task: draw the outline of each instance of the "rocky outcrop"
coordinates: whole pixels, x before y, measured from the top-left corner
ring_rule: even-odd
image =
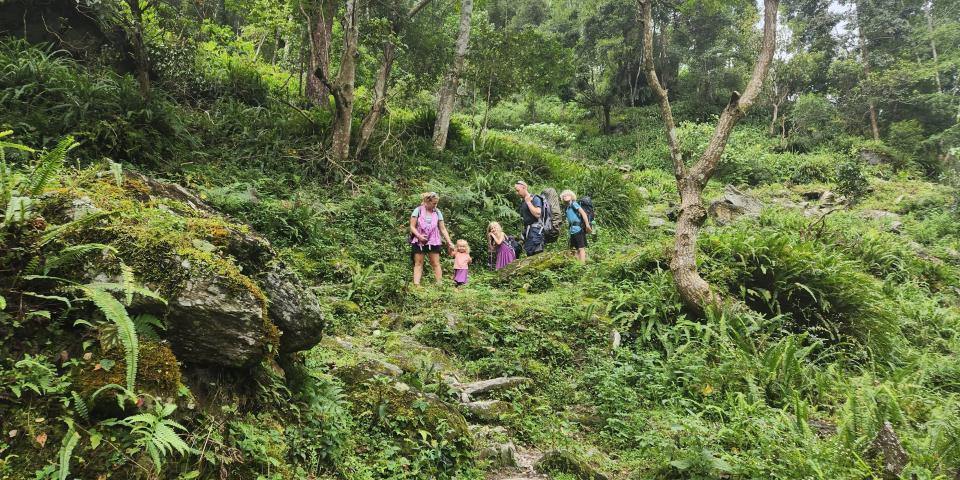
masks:
[[[903,447],[890,422],[884,422],[884,424],[872,442],[867,453],[867,458],[877,458],[882,462],[883,468],[882,476],[886,480],[894,480],[900,478],[901,473],[909,462],[909,456]]]
[[[460,397],[462,402],[470,402],[472,397],[488,394],[499,391],[507,390],[530,383],[531,379],[524,377],[500,377],[492,379],[484,380],[454,386],[461,391]]]
[[[230,282],[228,277],[214,273],[208,273],[189,277],[182,289],[175,297],[169,299],[166,315],[167,330],[166,335],[179,359],[185,362],[230,367],[247,367],[258,363],[268,352],[268,345],[276,341],[276,328],[267,321],[264,301],[251,290],[239,288]]]
[[[713,220],[722,226],[731,223],[741,217],[759,218],[762,208],[762,204],[754,197],[740,191],[731,185],[727,185],[722,198],[711,203],[708,209],[708,213]]]
[[[134,269],[137,280],[166,299],[166,304],[146,299],[130,305],[131,314],[145,312],[163,318],[167,328],[162,334],[180,361],[190,364],[234,368],[250,367],[275,354],[286,354],[308,349],[320,342],[326,322],[323,307],[318,297],[296,274],[279,260],[269,241],[253,232],[248,227],[224,217],[197,195],[180,185],[165,182],[137,173],[125,172],[121,186],[106,176],[50,201],[59,206],[57,213],[66,221],[80,219],[93,214],[102,216],[95,223],[97,241],[116,247],[117,255]],[[116,262],[87,264],[88,278],[119,282]],[[114,211],[136,212],[127,216],[111,215]]]
[[[568,474],[580,480],[606,480],[609,478],[587,462],[570,452],[558,450],[553,450],[544,454],[542,458],[536,463],[534,468],[537,472],[554,474],[559,473]]]
[[[280,338],[280,353],[287,353],[309,349],[321,340],[326,321],[318,297],[300,279],[297,275],[280,263],[274,263],[257,278],[269,301],[268,315],[270,320],[280,328],[282,334]]]

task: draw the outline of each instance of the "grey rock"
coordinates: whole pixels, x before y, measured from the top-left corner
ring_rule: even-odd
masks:
[[[185,282],[184,288],[168,299],[167,326],[166,336],[178,358],[189,363],[230,367],[247,367],[258,363],[267,353],[269,326],[261,301],[251,291],[237,287],[225,277],[210,272],[196,273]]]
[[[762,205],[759,200],[752,196],[744,193],[740,191],[731,185],[727,185],[722,198],[711,203],[708,209],[708,213],[719,225],[726,225],[741,217],[758,218],[762,210]]]
[[[903,447],[890,422],[884,422],[884,425],[877,434],[870,446],[867,453],[867,458],[879,458],[883,464],[883,478],[889,480],[894,480],[899,478],[902,471],[909,462],[909,456]]]
[[[620,347],[622,341],[620,332],[616,330],[612,330],[610,333],[611,348],[616,349]]]
[[[835,193],[831,191],[826,191],[821,194],[819,200],[822,206],[828,206],[832,205],[837,202],[837,197]]]
[[[89,197],[83,196],[72,200],[71,203],[66,212],[69,219],[74,221],[79,220],[91,214],[99,212],[100,210]]]
[[[551,450],[543,455],[539,461],[534,465],[534,469],[538,472],[548,474],[563,473],[571,475],[580,480],[608,480],[609,477],[602,473],[597,468],[570,452],[559,450]]]
[[[877,165],[885,163],[890,163],[892,159],[888,155],[872,150],[864,149],[859,152],[860,159],[870,165]]]
[[[501,415],[505,414],[510,410],[510,406],[507,402],[499,400],[484,400],[465,403],[460,404],[465,410],[468,416],[479,421],[490,422],[494,422],[499,420]]]
[[[507,442],[501,444],[491,445],[482,449],[478,454],[478,459],[490,461],[492,466],[497,468],[512,467],[517,467],[517,450],[515,446],[512,442]]]
[[[522,385],[528,384],[531,380],[525,377],[500,377],[492,379],[484,380],[461,385],[460,386],[462,401],[469,402],[472,397],[488,394],[497,391],[507,390]]]
[[[903,229],[903,223],[899,221],[893,221],[888,227],[889,231],[899,234],[902,233]]]
[[[880,221],[895,221],[899,220],[900,216],[895,213],[883,210],[864,210],[860,215],[861,217],[869,220]]]
[[[648,222],[648,226],[654,228],[664,227],[667,223],[665,219],[657,217],[649,217]]]
[[[271,321],[280,328],[282,334],[280,338],[280,353],[286,353],[310,349],[321,340],[326,321],[318,298],[294,273],[281,264],[277,263],[270,266],[258,279],[262,289],[269,299],[269,307],[268,314]]]

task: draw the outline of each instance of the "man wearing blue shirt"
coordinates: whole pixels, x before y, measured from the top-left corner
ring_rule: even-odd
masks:
[[[515,184],[515,190],[522,201],[519,209],[523,224],[523,244],[524,250],[527,255],[533,255],[542,252],[544,247],[544,235],[543,228],[540,218],[542,213],[543,199],[539,196],[533,195],[529,192],[528,185],[523,181],[517,181]]]

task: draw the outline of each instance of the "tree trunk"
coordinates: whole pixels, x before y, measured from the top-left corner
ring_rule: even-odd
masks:
[[[611,115],[611,106],[608,104],[601,104],[601,131],[605,134],[610,132],[611,128],[610,113]]]
[[[383,56],[374,89],[374,97],[370,112],[364,117],[361,127],[360,138],[354,155],[359,157],[368,144],[380,120],[385,109],[388,96],[389,82],[393,64],[396,58],[396,45],[391,38],[384,43]],[[421,0],[407,12],[408,18],[412,18],[424,8],[431,0]],[[392,21],[392,34],[396,35],[400,33],[399,21]]]
[[[775,135],[776,131],[776,124],[778,119],[779,109],[779,103],[773,103],[773,110],[772,117],[771,121],[769,125],[769,135],[771,136]]]
[[[441,88],[438,101],[437,116],[433,134],[433,143],[435,148],[440,151],[444,150],[447,142],[448,130],[458,91],[460,76],[464,63],[470,35],[471,20],[473,5],[473,0],[461,0],[461,10],[459,28],[456,44],[454,60]]]
[[[129,33],[136,67],[136,76],[140,92],[144,99],[149,98],[151,90],[151,83],[149,73],[149,62],[144,37],[143,14],[142,6],[139,0],[125,0],[131,10],[132,20],[132,25]]]
[[[308,70],[314,72],[321,68],[328,72],[330,63],[330,50],[332,39],[333,20],[336,14],[336,0],[319,0],[315,15],[310,16],[301,6],[301,10],[306,18],[309,31],[310,54],[308,60]],[[329,88],[315,75],[307,75],[306,96],[315,104],[326,107],[330,93]]]
[[[762,45],[750,79],[742,95],[735,91],[722,113],[708,145],[695,164],[688,167],[682,157],[668,94],[658,79],[654,66],[653,53],[652,0],[638,0],[644,22],[643,55],[648,84],[658,100],[662,115],[681,202],[670,266],[675,285],[684,304],[692,311],[701,313],[709,306],[721,306],[722,299],[699,274],[696,261],[696,244],[700,228],[708,216],[701,197],[703,190],[714,173],[733,128],[752,105],[759,93],[770,66],[775,50],[778,0],[764,0],[764,21]]]
[[[930,44],[934,66],[935,77],[938,93],[943,93],[939,69],[938,53],[934,36],[934,30],[932,12],[932,1],[925,4],[925,13],[928,30],[930,37]]]
[[[383,59],[377,77],[374,89],[374,96],[370,111],[364,118],[361,126],[360,137],[356,150],[355,155],[359,157],[366,147],[385,109],[387,98],[387,92],[389,84],[389,78],[396,55],[396,46],[391,40],[384,43]]]
[[[859,2],[855,3],[857,14],[857,29],[863,65],[865,79],[869,82],[871,70],[866,42],[862,27],[862,23],[860,19],[860,7]],[[870,124],[872,135],[874,140],[880,140],[878,123],[878,119],[875,102],[872,95],[872,92],[868,92],[868,111]]]
[[[330,79],[329,65],[321,62],[313,72],[313,76],[318,78],[334,98],[335,108],[331,152],[332,160],[338,163],[342,163],[349,159],[353,112],[355,99],[354,88],[355,84],[359,37],[359,25],[357,15],[356,0],[346,0],[343,24],[344,38],[344,45],[338,73],[336,79]]]

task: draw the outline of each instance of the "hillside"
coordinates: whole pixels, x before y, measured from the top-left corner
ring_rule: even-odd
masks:
[[[734,130],[703,195],[709,214],[697,243],[698,271],[727,303],[698,312],[684,304],[670,271],[680,200],[660,110],[654,101],[600,112],[549,93],[506,95],[494,105],[473,102],[454,113],[445,149],[435,149],[436,110],[410,98],[393,102],[362,153],[339,162],[332,149],[337,110],[303,103],[283,69],[260,58],[221,77],[194,71],[199,87],[160,81],[146,98],[136,75],[115,64],[0,35],[0,384],[0,479],[367,479],[916,478],[960,477],[960,195],[952,153],[936,162],[904,133],[876,140],[829,122],[795,127],[790,136],[770,134],[767,117],[751,113]],[[496,272],[487,266],[486,225],[497,220],[510,235],[522,230],[514,182],[523,179],[536,193],[547,187],[592,196],[597,216],[583,265],[568,251],[565,226],[559,241]],[[408,223],[424,192],[436,192],[451,237],[469,241],[474,259],[467,286],[453,287],[451,257],[443,253],[444,282],[413,286]],[[679,148],[687,159],[706,149],[719,109],[675,99]],[[363,110],[374,108],[368,90],[360,95]],[[409,89],[417,74],[399,72]],[[375,63],[361,68],[373,82]]]

